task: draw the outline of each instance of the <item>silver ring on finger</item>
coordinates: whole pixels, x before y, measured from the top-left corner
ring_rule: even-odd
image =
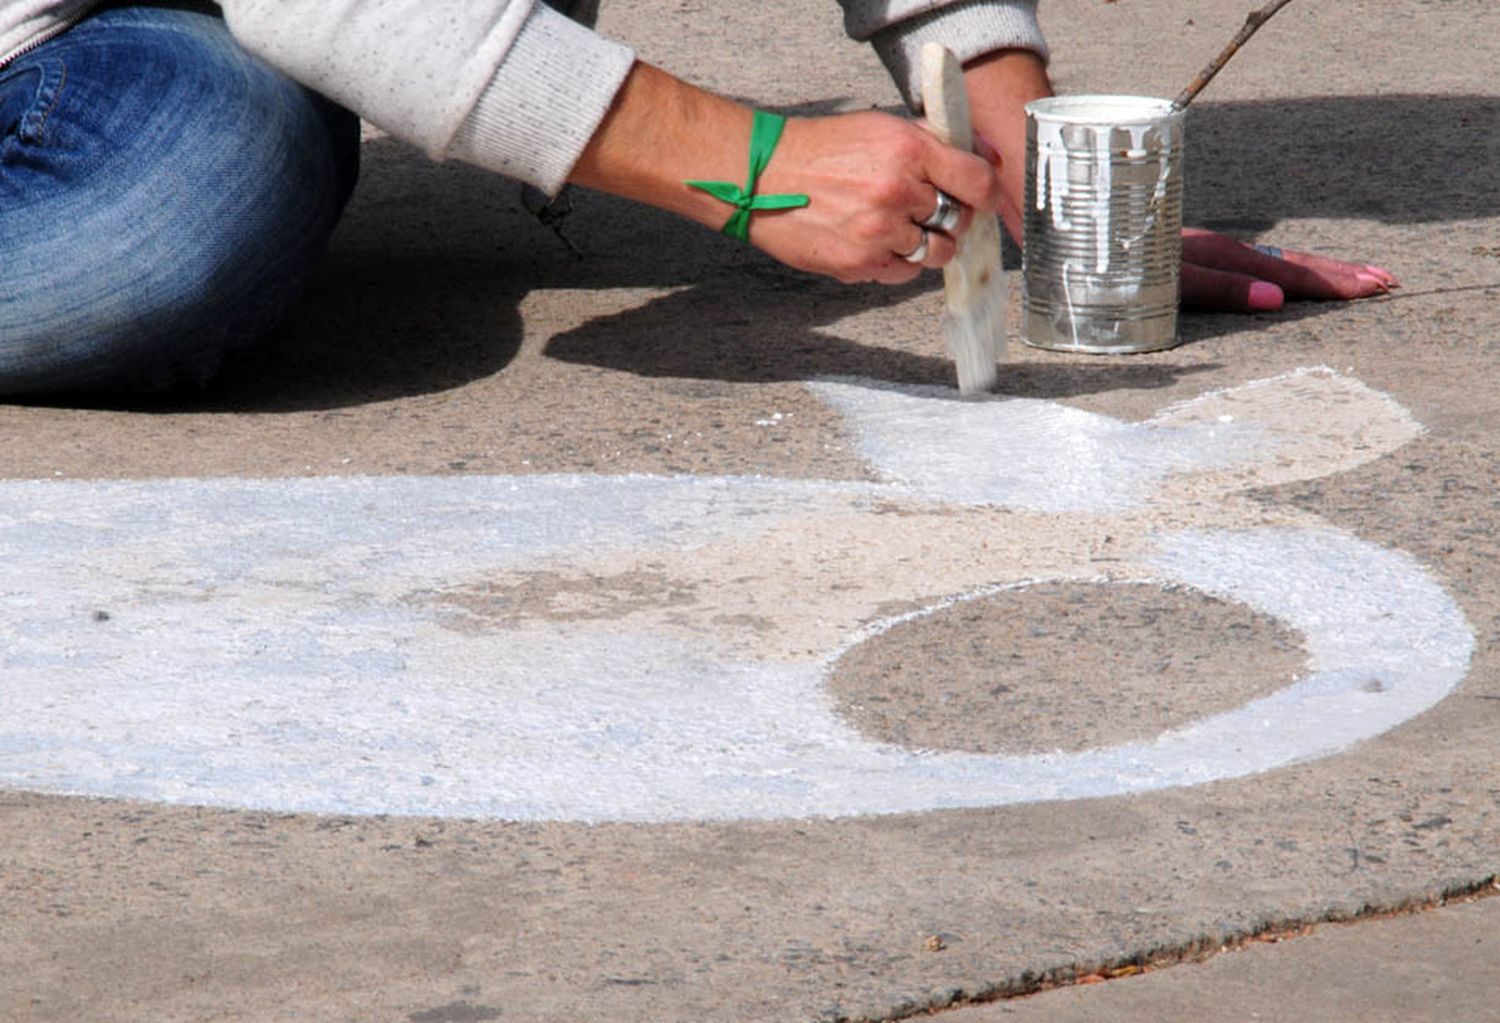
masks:
[[[921,227],[951,234],[958,224],[961,213],[960,204],[946,193],[939,189],[936,193],[936,203],[931,215],[918,223]]]
[[[922,264],[927,257],[929,249],[930,235],[928,230],[924,228],[921,234],[921,239],[915,249],[908,253],[898,254],[901,259],[912,264]]]

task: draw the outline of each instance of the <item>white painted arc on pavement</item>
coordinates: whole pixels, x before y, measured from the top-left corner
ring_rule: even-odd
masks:
[[[1044,402],[953,403],[947,395],[841,383],[823,390],[847,414],[883,483],[697,477],[493,477],[0,483],[0,784],[43,791],[280,810],[447,815],[524,820],[651,821],[888,813],[1110,795],[1231,777],[1332,753],[1390,728],[1440,701],[1466,674],[1474,639],[1456,604],[1409,558],[1314,521],[1267,528],[1228,497],[1204,528],[1181,528],[1167,494],[1187,476],[1225,494],[1266,472],[1323,472],[1379,456],[1417,430],[1394,402],[1325,373],[1251,384],[1135,425]],[[1072,754],[1012,756],[914,751],[866,740],[833,712],[822,684],[842,649],[915,614],[863,626],[894,590],[930,594],[936,578],[960,601],[1040,578],[1098,578],[1073,519],[1147,531],[1132,575],[1179,583],[1264,611],[1303,633],[1310,670],[1292,687],[1150,740]],[[886,512],[893,505],[916,510],[1022,508],[1016,528],[1042,523],[1079,549],[1060,563],[977,553],[944,575],[924,564],[860,590],[838,558],[796,567],[827,586],[759,578],[742,551],[835,528],[892,565],[911,563]],[[939,436],[972,455],[924,469],[889,438]],[[1345,427],[1307,418],[1334,387],[1361,443],[1322,451]],[[1302,469],[1282,441],[1304,430],[1315,436]],[[766,610],[766,596],[802,592],[805,606]],[[1263,414],[1224,423],[1223,404]]]

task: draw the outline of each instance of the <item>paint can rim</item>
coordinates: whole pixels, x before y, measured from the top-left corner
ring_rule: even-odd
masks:
[[[1181,117],[1184,112],[1174,106],[1170,100],[1158,97],[1122,94],[1077,94],[1044,98],[1027,102],[1024,109],[1030,117],[1054,123],[1088,125],[1108,124],[1112,125],[1153,124]]]

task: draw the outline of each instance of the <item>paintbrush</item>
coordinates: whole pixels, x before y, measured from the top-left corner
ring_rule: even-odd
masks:
[[[942,329],[949,355],[954,359],[960,393],[967,395],[990,390],[997,380],[997,364],[1004,351],[1005,280],[1001,268],[1001,235],[997,216],[976,213],[969,228],[957,244],[957,254],[943,269],[946,310]],[[974,150],[974,139],[962,67],[948,48],[929,42],[922,49],[922,86],[928,127],[943,142],[967,152]]]

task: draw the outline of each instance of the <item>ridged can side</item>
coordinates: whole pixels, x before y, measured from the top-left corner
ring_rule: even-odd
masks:
[[[1164,99],[1129,96],[1067,96],[1028,103],[1025,233],[1022,284],[1022,338],[1028,345],[1053,350],[1110,354],[1154,351],[1175,346],[1180,267],[1183,188],[1183,114]]]

